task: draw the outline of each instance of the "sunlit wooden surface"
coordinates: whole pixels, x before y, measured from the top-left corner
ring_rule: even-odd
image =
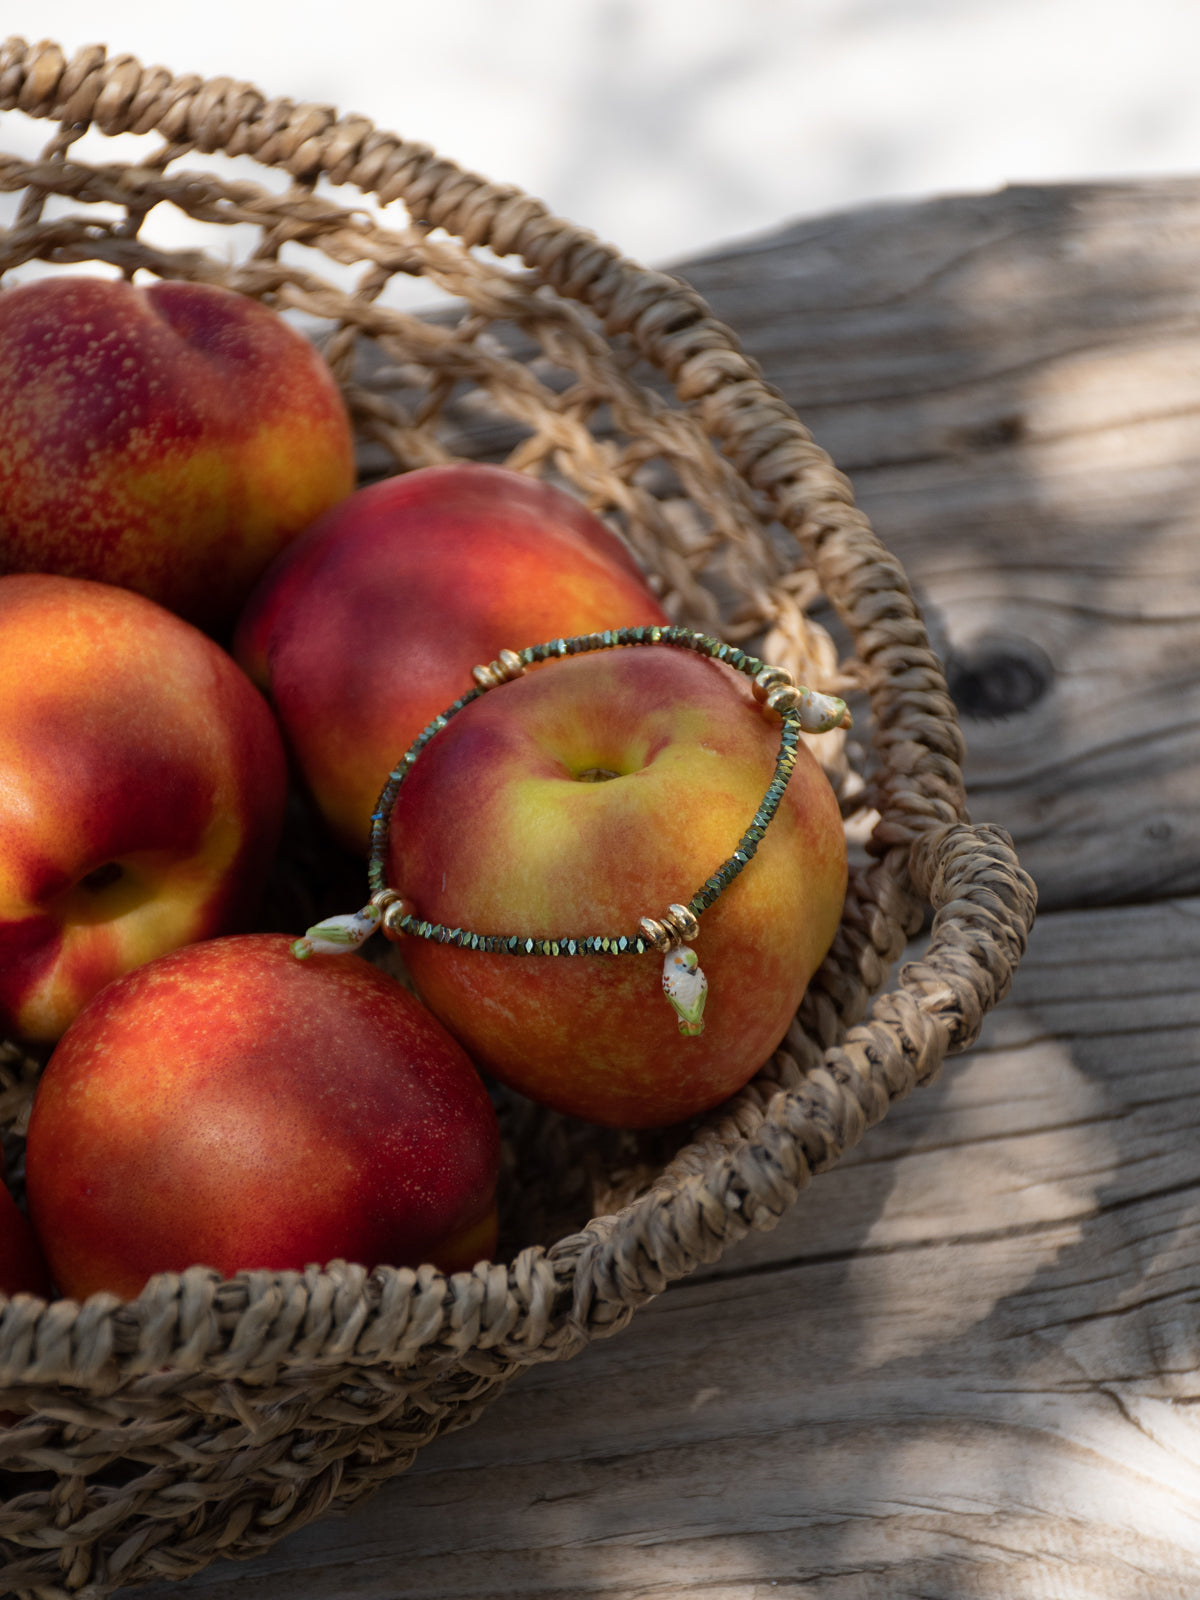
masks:
[[[961,701],[974,817],[1007,825],[1041,887],[1043,912],[1013,995],[989,1020],[981,1044],[892,1114],[771,1233],[749,1239],[712,1270],[670,1289],[614,1340],[521,1379],[470,1428],[427,1447],[412,1470],[353,1513],[315,1524],[249,1565],[219,1564],[183,1584],[141,1590],[148,1600],[333,1600],[337,1597],[764,1600],[767,1595],[944,1600],[1139,1600],[1194,1596],[1200,1586],[1200,266],[1200,182],[1029,189],[827,217],[682,266],[834,455],[917,587]]]

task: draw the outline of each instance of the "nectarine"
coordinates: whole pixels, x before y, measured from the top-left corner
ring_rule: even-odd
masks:
[[[428,742],[397,795],[388,834],[387,882],[415,906],[414,916],[445,927],[577,944],[587,937],[636,935],[641,917],[659,918],[673,904],[688,905],[750,827],[773,776],[781,726],[757,705],[746,679],[720,663],[658,644],[569,657],[492,690],[469,705]],[[655,954],[524,956],[411,937],[402,942],[405,961],[423,998],[481,1066],[537,1101],[595,1122],[631,1127],[665,1125],[713,1107],[741,1086],[777,1047],[839,924],[847,876],[846,841],[836,798],[816,759],[801,743],[781,802],[751,861],[703,913],[693,948],[709,987],[701,1020],[697,978]],[[676,988],[677,1009],[663,1001],[664,979]]]
[[[295,1269],[341,1257],[371,1266],[433,1262],[448,1270],[468,1268],[494,1248],[499,1133],[487,1091],[461,1048],[400,984],[357,956],[294,960],[284,935],[252,935],[191,944],[109,985],[80,1015],[53,1052],[37,1089],[27,1140],[26,1177],[31,1218],[61,1291],[77,1300],[100,1288],[134,1297],[152,1274],[204,1264],[230,1277],[240,1269]]]
[[[0,293],[0,571],[60,573],[132,587],[212,631],[228,624],[267,564],[301,528],[353,490],[355,474],[351,429],[338,387],[313,345],[269,307],[214,285],[168,281],[146,286],[73,275],[40,280]]]
[[[362,489],[319,520],[277,560],[256,589],[238,625],[232,649],[252,679],[267,693],[318,806],[343,845],[365,854],[371,811],[391,767],[427,722],[468,686],[473,666],[489,662],[500,650],[563,634],[666,621],[662,608],[617,536],[570,495],[526,475],[480,463],[423,468]]]
[[[185,942],[241,928],[255,909],[280,832],[286,789],[286,764],[280,736],[264,699],[224,650],[189,623],[131,591],[80,579],[28,574],[0,577],[0,1026],[29,1040],[54,1040],[90,996],[114,977]]]

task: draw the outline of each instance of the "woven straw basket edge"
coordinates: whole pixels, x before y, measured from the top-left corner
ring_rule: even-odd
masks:
[[[0,1549],[21,1550],[6,1568],[12,1593],[99,1596],[122,1582],[193,1572],[216,1554],[247,1554],[404,1465],[423,1438],[468,1419],[521,1366],[571,1355],[591,1338],[617,1331],[640,1304],[753,1228],[769,1227],[889,1106],[975,1038],[985,1014],[1007,991],[1034,916],[1034,889],[1001,829],[969,824],[961,782],[962,746],[952,704],[901,567],[876,540],[842,476],[696,293],[676,278],[635,265],[520,192],[468,174],[428,150],[325,107],[268,99],[246,84],[173,75],[92,47],[68,61],[56,45],[0,44],[0,108],[108,134],[156,132],[179,151],[248,155],[308,186],[322,177],[404,205],[416,223],[521,262],[542,285],[594,312],[609,337],[623,336],[669,380],[681,401],[798,546],[852,639],[875,725],[873,866],[854,875],[840,939],[818,981],[824,1004],[802,1081],[774,1088],[769,1074],[623,1210],[593,1219],[581,1232],[447,1280],[431,1269],[366,1271],[340,1262],[302,1274],[245,1273],[229,1284],[200,1269],[155,1280],[136,1302],[0,1300],[0,1408],[9,1396],[22,1415],[81,1396],[77,1423],[103,1432],[103,1418],[87,1408],[135,1388],[142,1414],[160,1420],[184,1409],[220,1411],[249,1436],[262,1435],[268,1400],[277,1439],[346,1392],[356,1374],[373,1385],[374,1460],[344,1470],[336,1450],[318,1460],[317,1487],[276,1493],[269,1517],[247,1498],[238,1512],[211,1495],[218,1526],[155,1503],[149,1491],[70,1514],[62,1487],[73,1469],[62,1466],[53,1529],[44,1506],[0,1518]],[[866,1009],[928,907],[934,913],[928,952]]]

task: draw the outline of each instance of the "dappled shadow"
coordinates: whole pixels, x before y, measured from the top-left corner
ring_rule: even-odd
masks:
[[[1200,744],[1200,567],[1194,555],[1200,500],[1200,337],[1193,311],[1200,242],[1200,184],[1181,180],[1137,185],[1065,185],[870,209],[796,225],[754,243],[683,264],[684,270],[852,480],[858,500],[910,576],[958,694],[968,745],[966,772],[973,817],[1008,827],[1040,887],[1042,908],[1116,903],[1200,888],[1200,812],[1194,802]]]

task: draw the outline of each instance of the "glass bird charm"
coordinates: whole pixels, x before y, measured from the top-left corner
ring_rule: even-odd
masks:
[[[670,951],[665,958],[662,982],[665,995],[677,1014],[679,1033],[689,1036],[697,1036],[704,1032],[703,1014],[709,985],[694,951],[684,946]]]

